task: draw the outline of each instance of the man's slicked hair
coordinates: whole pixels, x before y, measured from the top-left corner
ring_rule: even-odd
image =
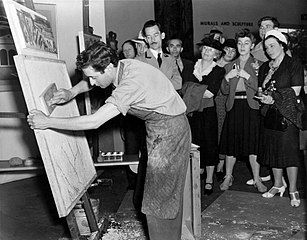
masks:
[[[109,46],[103,42],[101,41],[97,41],[91,45],[85,50],[80,53],[77,57],[77,59],[76,64],[78,69],[81,70],[89,66],[93,67],[96,71],[98,71],[102,73],[104,73],[105,68],[111,63],[116,67],[117,67],[118,61],[118,57],[115,51]]]
[[[149,20],[146,22],[145,23],[142,29],[142,34],[145,38],[146,36],[146,34],[145,29],[150,27],[157,26],[158,26],[159,30],[161,33],[163,32],[161,28],[161,25],[157,22],[154,20]]]

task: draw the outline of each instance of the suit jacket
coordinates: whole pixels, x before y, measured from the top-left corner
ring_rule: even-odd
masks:
[[[182,79],[179,71],[174,58],[170,55],[165,53],[162,54],[162,64],[160,68],[159,67],[157,60],[149,49],[146,52],[140,56],[136,57],[135,59],[149,64],[155,67],[163,72],[171,82],[176,90],[180,90],[182,87]]]
[[[259,105],[258,101],[254,99],[255,93],[257,92],[258,86],[258,82],[257,71],[259,70],[254,69],[252,65],[256,61],[251,55],[244,66],[244,70],[250,75],[249,79],[244,81],[245,86],[246,90],[247,99],[249,106],[253,109],[259,109]],[[226,101],[226,111],[230,111],[232,108],[234,103],[235,95],[236,88],[239,80],[239,78],[235,77],[229,79],[228,83],[225,78],[224,78],[222,82],[221,89],[222,93],[228,95],[228,97]],[[225,67],[226,73],[225,75],[231,71],[234,65],[235,64],[239,66],[240,62],[239,58],[224,66]],[[259,61],[258,62],[260,66],[263,63]]]
[[[183,84],[188,81],[193,81],[191,80],[194,76],[193,75],[194,67],[195,63],[189,60],[181,58],[183,64],[183,68],[181,72],[180,72],[182,79],[182,84]]]

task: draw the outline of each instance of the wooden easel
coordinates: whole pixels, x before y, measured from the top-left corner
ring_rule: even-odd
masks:
[[[88,236],[81,236],[80,232],[78,228],[77,221],[74,213],[73,210],[66,216],[66,220],[70,231],[71,236],[73,240],[81,240],[85,239],[92,240],[98,240],[101,236],[104,232],[105,233],[108,226],[108,220],[104,218],[97,222],[94,213],[90,200],[90,199],[87,192],[81,198],[90,230],[91,231],[91,235],[87,237]]]
[[[106,227],[108,226],[108,221],[104,218],[97,222],[94,213],[90,200],[87,190],[85,188],[85,192],[81,198],[86,217],[87,218],[91,234],[89,235],[91,236],[81,236],[80,232],[78,228],[77,221],[74,213],[74,209],[72,209],[66,217],[66,219],[70,232],[71,236],[73,240],[79,240],[87,239],[94,240],[99,239],[102,233],[106,231]],[[25,115],[21,113],[2,113],[1,116],[4,117],[10,117],[25,118]],[[25,0],[25,6],[35,11],[33,0]],[[87,9],[87,14],[88,12],[88,0],[84,0],[83,5],[83,10]]]
[[[87,192],[80,198],[83,203],[83,206],[89,226],[91,234],[88,238],[86,236],[82,236],[79,231],[77,221],[73,210],[66,216],[66,220],[70,231],[71,236],[73,240],[84,240],[82,239],[98,240],[101,234],[105,233],[108,225],[108,220],[103,218],[97,223],[94,213],[90,200],[89,196]],[[0,166],[0,172],[7,171],[31,171],[43,168],[39,166],[28,167],[22,166],[11,167],[8,162],[3,162]],[[0,112],[0,118],[18,118],[25,119],[26,117],[25,113],[9,112]]]

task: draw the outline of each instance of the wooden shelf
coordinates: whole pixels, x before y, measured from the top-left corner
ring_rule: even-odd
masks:
[[[0,172],[17,171],[24,171],[39,170],[44,168],[43,165],[24,166],[24,165],[15,166],[11,166],[9,163],[9,161],[0,161]]]
[[[94,165],[96,167],[115,166],[128,165],[136,165],[139,163],[139,159],[138,155],[123,155],[123,161],[111,161],[99,162],[95,162]],[[25,165],[13,166],[10,165],[8,160],[6,161],[0,161],[0,172],[19,171],[26,171],[39,170],[44,168],[44,166],[43,165],[23,166]]]

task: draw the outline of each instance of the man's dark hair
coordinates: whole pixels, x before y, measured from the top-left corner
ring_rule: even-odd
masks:
[[[235,39],[237,44],[239,38],[243,38],[246,37],[250,38],[252,43],[255,43],[256,40],[254,36],[249,29],[245,28],[241,30],[237,33],[236,32]]]
[[[161,28],[161,25],[157,22],[154,20],[149,20],[146,22],[145,23],[142,29],[142,34],[145,38],[146,36],[146,34],[145,29],[150,27],[157,26],[158,26],[159,30],[161,33],[163,32]]]
[[[260,27],[262,22],[265,21],[269,20],[272,21],[274,26],[273,25],[274,29],[276,27],[278,28],[280,24],[278,20],[277,19],[277,18],[269,16],[265,16],[263,17],[260,19],[259,19],[258,23],[258,27]]]
[[[96,71],[98,71],[102,73],[104,73],[105,68],[111,63],[116,67],[117,67],[118,61],[118,57],[115,51],[109,46],[103,42],[102,41],[98,41],[89,46],[86,50],[82,51],[77,57],[77,59],[76,64],[78,69],[81,70],[89,66],[93,67]]]

